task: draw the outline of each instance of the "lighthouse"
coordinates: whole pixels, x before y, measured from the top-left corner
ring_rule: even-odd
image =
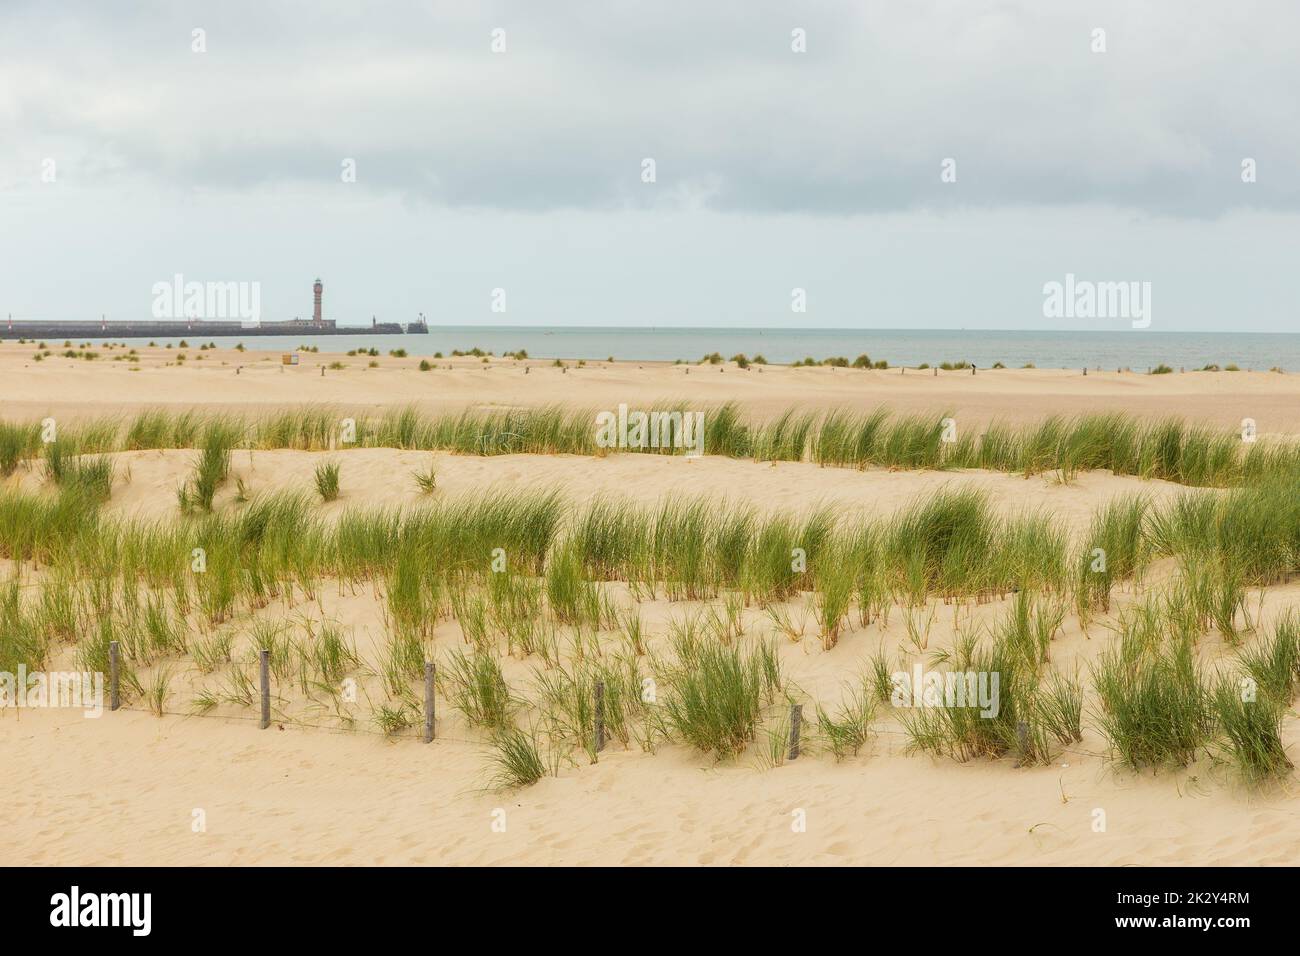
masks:
[[[322,328],[322,305],[323,285],[321,280],[318,277],[313,284],[313,298],[314,302],[313,315],[313,324],[318,328]]]

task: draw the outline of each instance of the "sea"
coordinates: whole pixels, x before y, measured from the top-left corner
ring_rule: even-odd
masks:
[[[252,337],[242,340],[246,349],[285,352],[307,346],[330,352],[376,348],[382,355],[399,348],[416,357],[478,348],[496,355],[524,350],[531,358],[641,361],[696,362],[715,351],[727,359],[739,353],[777,364],[842,356],[852,360],[862,353],[893,366],[966,362],[985,368],[999,362],[1008,367],[1129,369],[1140,372],[1164,363],[1174,369],[1235,364],[1243,370],[1300,370],[1300,333],[1109,331],[1044,331],[663,327],[659,328],[472,326],[431,326],[428,334],[320,336],[305,335]],[[146,344],[146,340],[109,337],[113,341]],[[158,345],[180,344],[178,339],[154,339]],[[222,348],[236,344],[231,338],[216,340]],[[200,341],[192,336],[186,344],[196,348]]]

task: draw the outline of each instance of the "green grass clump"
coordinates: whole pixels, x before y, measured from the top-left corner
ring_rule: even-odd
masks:
[[[671,686],[662,707],[668,732],[701,751],[722,759],[737,755],[754,740],[764,705],[780,687],[780,676],[774,646],[758,643],[751,649],[740,646],[725,647],[692,634],[681,634],[674,641],[677,662],[669,668],[659,665],[660,672]]]
[[[922,604],[928,592],[939,591],[948,594],[978,590],[991,583],[985,574],[996,545],[997,525],[986,493],[970,489],[956,490],[942,489],[933,495],[919,501],[896,515],[885,531],[884,551],[891,566],[894,587],[912,605]]]
[[[437,476],[435,464],[431,461],[426,471],[414,473],[414,478],[417,486],[421,494],[429,495],[435,491],[437,486]]]
[[[1166,640],[1157,632],[1131,630],[1121,635],[1118,646],[1103,651],[1092,671],[1099,702],[1098,722],[1121,762],[1134,769],[1189,764],[1197,750],[1208,743],[1212,728],[1210,700],[1188,640]]]
[[[1287,479],[1272,479],[1231,490],[1225,495],[1202,493],[1185,494],[1152,518],[1151,540],[1157,553],[1174,556],[1186,556],[1213,563],[1231,575],[1239,576],[1243,584],[1261,586],[1281,582],[1300,569],[1300,483],[1294,474]]]
[[[1035,699],[1035,711],[1041,725],[1063,746],[1080,742],[1082,738],[1083,689],[1078,679],[1053,672],[1048,682],[1040,683]]]
[[[1075,583],[1076,611],[1086,624],[1093,610],[1109,611],[1112,592],[1117,582],[1138,573],[1146,564],[1149,554],[1146,526],[1150,506],[1146,496],[1137,495],[1113,499],[1095,513],[1084,541],[1084,549],[1078,560]]]
[[[548,772],[547,764],[542,755],[540,742],[536,733],[524,731],[514,726],[507,726],[494,734],[492,742],[493,749],[492,760],[495,770],[492,781],[494,787],[502,790],[519,789],[532,785],[543,778]]]
[[[961,637],[951,651],[934,657],[943,666],[944,689],[942,699],[937,698],[938,688],[911,688],[911,700],[893,695],[893,703],[911,704],[898,712],[909,738],[907,750],[964,761],[977,758],[1015,757],[1019,766],[1048,762],[1051,758],[1050,730],[1038,708],[1039,679],[1036,668],[1002,637],[984,643],[973,633]],[[981,686],[994,703],[986,712],[979,702]]]
[[[1008,651],[1015,654],[1031,669],[1048,660],[1049,646],[1062,626],[1066,613],[1066,606],[1061,602],[1034,595],[1029,590],[1019,590],[1011,601],[1008,613],[997,629],[997,635]]]
[[[0,671],[17,675],[20,666],[32,671],[39,671],[44,667],[52,646],[51,634],[41,627],[39,619],[24,608],[19,578],[15,576],[0,587]]]
[[[346,674],[360,666],[361,660],[353,646],[338,625],[327,623],[321,629],[320,634],[309,641],[304,656],[316,679],[323,685],[335,685],[342,681]]]
[[[816,726],[818,734],[837,761],[856,755],[871,737],[871,724],[876,714],[878,702],[869,678],[863,678],[857,687],[847,689],[838,712],[833,715],[817,702],[816,709]]]
[[[141,412],[127,427],[123,445],[124,450],[138,450],[195,447],[204,429],[203,418],[191,411],[173,412],[159,409],[150,409]],[[243,424],[232,417],[221,420],[227,430],[243,432]]]
[[[1288,613],[1275,624],[1272,636],[1238,652],[1238,660],[1245,673],[1255,684],[1258,690],[1283,705],[1289,705],[1295,695],[1300,679],[1300,622],[1294,613]]]
[[[803,458],[818,417],[816,413],[800,412],[790,409],[772,423],[758,430],[753,439],[753,457],[759,461],[799,461]]]
[[[415,725],[418,717],[418,712],[408,701],[399,701],[394,703],[385,702],[376,707],[373,712],[373,719],[385,736],[395,736]]]
[[[164,715],[172,677],[170,668],[165,666],[157,669],[144,687],[143,697],[150,712],[156,717],[160,717]]]
[[[854,597],[857,580],[857,571],[844,555],[831,551],[825,559],[818,562],[814,580],[816,594],[815,607],[823,648],[829,650],[838,643],[842,630],[846,624]]]
[[[5,422],[0,422],[0,478],[13,473],[24,459],[32,456],[40,445],[39,427],[35,424],[27,425]]]
[[[192,511],[211,512],[217,490],[228,478],[231,464],[231,451],[238,437],[237,431],[224,423],[212,423],[206,428],[199,457],[195,464],[193,478],[178,489],[178,500],[182,511]]]
[[[583,576],[580,557],[572,547],[562,546],[546,561],[545,590],[548,607],[559,623],[578,625],[599,623],[600,612],[599,593],[595,584]]]
[[[46,478],[53,484],[62,484],[70,466],[73,456],[67,449],[66,444],[57,441],[44,444],[45,472]]]
[[[534,680],[549,736],[554,740],[562,740],[582,748],[594,762],[597,758],[595,747],[595,722],[597,686],[603,687],[603,721],[607,740],[616,740],[626,749],[635,738],[648,750],[657,723],[641,702],[641,675],[634,660],[616,657],[606,660],[583,660],[568,668],[561,666],[536,670]]]
[[[1224,677],[1215,685],[1211,695],[1213,713],[1220,735],[1217,748],[1236,768],[1245,782],[1253,786],[1287,777],[1293,766],[1281,741],[1280,728],[1287,707],[1269,695],[1246,695],[1237,681]]]
[[[511,719],[519,704],[508,687],[495,656],[481,652],[467,653],[456,651],[449,656],[446,665],[438,668],[438,676],[444,694],[472,725],[500,731],[511,727]]]
[[[82,495],[86,500],[98,504],[110,499],[114,472],[112,460],[107,455],[85,456],[71,456],[65,452],[58,441],[46,446],[46,457],[47,476],[65,491]]]
[[[323,502],[331,502],[338,499],[340,492],[340,465],[336,462],[323,462],[315,470],[315,487]]]

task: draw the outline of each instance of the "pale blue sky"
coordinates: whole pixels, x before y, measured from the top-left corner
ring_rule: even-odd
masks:
[[[1072,272],[1087,280],[1152,282],[1152,330],[1295,331],[1296,296],[1290,277],[1300,250],[1298,8],[1294,3],[918,2],[901,3],[687,2],[404,4],[255,3],[120,5],[10,1],[0,8],[0,312],[26,318],[147,317],[154,282],[171,279],[260,281],[264,318],[308,314],[312,278],[326,281],[326,315],[347,322],[409,319],[422,310],[434,323],[965,328],[1127,327],[1125,322],[1054,322],[1042,316],[1042,285]],[[791,288],[807,289],[808,313],[790,312]],[[1258,183],[1241,183],[1242,158],[1258,161]],[[956,158],[957,183],[940,183],[940,163]],[[492,289],[506,288],[506,314],[490,312]],[[642,158],[656,159],[657,182],[641,182]],[[806,30],[807,53],[790,51],[793,29]],[[193,29],[205,29],[207,53],[191,52]],[[341,163],[356,160],[357,182],[341,182]],[[1091,52],[1096,27],[1106,30],[1106,53]],[[506,52],[492,53],[492,30],[505,30]],[[52,158],[56,181],[41,181]]]

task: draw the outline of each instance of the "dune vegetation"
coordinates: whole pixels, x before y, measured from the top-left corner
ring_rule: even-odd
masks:
[[[866,413],[788,411],[764,423],[746,423],[734,402],[691,411],[704,411],[704,453],[763,461],[813,461],[823,465],[854,468],[929,469],[977,468],[1028,475],[1056,472],[1067,480],[1081,471],[1100,470],[1203,487],[1231,487],[1300,473],[1300,445],[1288,441],[1246,440],[1236,431],[1214,429],[1176,419],[1148,422],[1115,412],[1049,417],[1034,426],[1014,427],[994,423],[982,431],[964,428],[951,413],[895,415],[883,407]],[[219,479],[221,448],[325,450],[346,446],[448,451],[461,454],[607,454],[596,438],[595,412],[556,406],[483,412],[427,414],[408,406],[375,415],[322,406],[299,408],[251,417],[225,413],[148,410],[131,417],[112,416],[59,428],[57,454],[74,457],[123,450],[197,448],[210,458],[195,479],[200,508],[209,483]],[[11,473],[23,460],[51,454],[37,423],[0,422],[0,476]],[[687,412],[685,404],[662,402],[654,410],[667,414]],[[679,447],[644,448],[644,454],[687,454],[689,449]]]
[[[1140,493],[1107,502],[1081,536],[1070,537],[1045,513],[998,514],[981,491],[940,489],[888,517],[847,520],[825,508],[794,516],[699,496],[645,504],[609,497],[573,506],[546,490],[441,497],[429,471],[418,506],[388,509],[351,505],[327,522],[319,509],[340,496],[340,464],[323,460],[313,489],[213,503],[236,448],[336,448],[337,414],[313,409],[252,420],[154,412],[67,429],[51,444],[26,424],[0,426],[0,465],[43,469],[40,490],[0,490],[0,555],[11,569],[0,593],[0,670],[42,669],[65,647],[86,670],[106,671],[111,641],[122,647],[125,697],[157,714],[238,712],[257,702],[256,651],[268,650],[278,719],[419,735],[425,661],[437,662],[437,695],[491,748],[495,783],[524,786],[576,759],[598,760],[596,719],[610,744],[649,751],[671,741],[724,761],[755,751],[768,765],[781,762],[790,704],[808,704],[802,749],[843,759],[859,752],[884,725],[906,736],[909,750],[962,760],[1006,757],[1020,767],[1046,763],[1096,728],[1118,767],[1182,767],[1203,754],[1256,785],[1291,773],[1279,729],[1300,684],[1300,630],[1289,616],[1264,632],[1252,618],[1247,596],[1300,572],[1300,477],[1287,446],[1251,445],[1180,424],[1141,425],[1112,415],[1048,423],[1018,431],[995,428],[947,445],[927,418],[786,415],[752,430],[726,405],[709,421],[726,453],[854,466],[1002,468],[1029,472],[1101,468],[1232,488],[1191,490],[1158,508]],[[590,417],[553,410],[423,419],[409,409],[355,424],[358,443],[465,452],[589,452]],[[883,648],[838,700],[811,699],[782,669],[778,643],[805,638],[798,609],[813,616],[818,644],[829,652],[848,633],[874,626],[902,637],[894,659]],[[114,449],[195,447],[197,453],[173,518],[143,522],[110,515]],[[999,707],[991,717],[961,706],[889,711],[894,675],[922,661],[960,673],[999,674]],[[372,594],[387,642],[368,658],[321,606],[325,591]],[[1110,641],[1085,673],[1056,666],[1053,646],[1068,616]],[[679,604],[664,633],[648,634],[640,614],[647,600]],[[952,648],[929,649],[927,633],[941,608],[958,627]],[[1211,633],[1232,652],[1208,667],[1195,652]],[[530,664],[531,679],[508,682],[501,665],[508,656]],[[435,648],[435,630],[453,623],[461,640],[451,653]],[[996,624],[974,624],[970,610],[996,604]],[[1158,562],[1172,569],[1156,587],[1138,587]],[[749,611],[761,611],[772,626],[759,629]],[[193,690],[179,702],[183,674]]]

